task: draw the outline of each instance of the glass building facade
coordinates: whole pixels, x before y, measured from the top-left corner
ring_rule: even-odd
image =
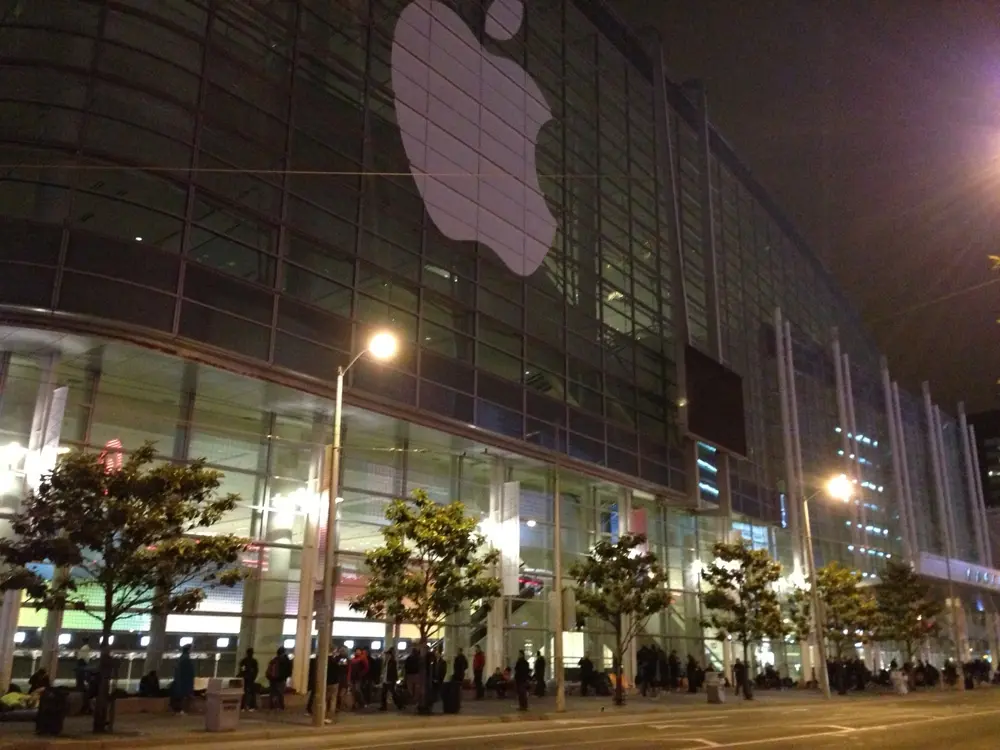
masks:
[[[451,239],[427,210],[402,140],[392,71],[394,36],[407,0],[288,0],[247,3],[216,0],[54,0],[44,3],[5,3],[0,52],[7,74],[0,78],[0,439],[5,513],[14,510],[33,461],[46,447],[41,417],[59,407],[58,445],[127,451],[150,439],[165,460],[206,457],[244,501],[222,527],[253,538],[252,577],[242,588],[211,595],[196,614],[168,619],[165,652],[194,637],[205,670],[230,669],[238,647],[307,649],[313,587],[302,581],[303,559],[315,553],[315,511],[329,436],[334,375],[376,330],[389,328],[401,339],[400,355],[388,364],[359,360],[347,379],[340,546],[344,559],[335,637],[384,641],[385,626],[356,619],[345,602],[363,583],[362,553],[377,542],[385,503],[418,487],[488,517],[504,484],[519,483],[521,588],[488,624],[460,617],[445,642],[468,647],[493,633],[496,658],[550,644],[554,497],[558,479],[566,565],[601,536],[642,529],[669,569],[676,604],[641,636],[721,664],[726,654],[700,628],[698,564],[711,560],[712,542],[735,533],[769,550],[791,570],[802,568],[797,502],[841,471],[858,480],[855,506],[812,505],[816,561],[848,561],[874,580],[883,558],[927,554],[992,570],[979,537],[979,507],[963,454],[963,424],[942,414],[940,427],[916,396],[887,397],[878,351],[831,279],[705,116],[699,93],[663,78],[660,53],[630,32],[603,0],[526,3],[523,20],[500,42],[490,25],[518,3],[457,0],[416,3],[444,11],[482,46],[475,59],[504,59],[529,74],[551,112],[533,148],[541,192],[557,228],[541,266],[527,277],[510,270],[488,243]],[[737,460],[684,434],[683,349],[690,342],[743,376],[748,453]],[[456,154],[474,150],[502,173],[519,146],[486,142],[487,121],[501,122],[517,101],[490,100],[471,69],[453,64],[425,92],[451,114],[433,124]],[[21,659],[36,658],[55,635],[45,613],[21,610],[14,642]],[[567,661],[606,653],[606,634],[584,628],[567,637]],[[154,624],[139,614],[117,638],[123,652],[142,659]],[[504,222],[503,196],[468,203],[480,229]],[[456,35],[431,37],[428,48],[452,62],[470,58]],[[67,613],[57,639],[69,649],[92,621]],[[794,678],[802,668],[799,644],[775,644],[773,651]],[[801,471],[789,473],[787,436],[801,452]],[[993,625],[984,621],[982,643],[994,643]]]

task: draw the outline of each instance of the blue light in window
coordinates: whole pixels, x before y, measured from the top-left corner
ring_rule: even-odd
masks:
[[[700,467],[712,473],[717,473],[719,469],[707,461],[699,458],[697,462]]]
[[[699,488],[704,491],[712,495],[717,496],[719,495],[719,490],[715,487],[704,482],[699,482]]]

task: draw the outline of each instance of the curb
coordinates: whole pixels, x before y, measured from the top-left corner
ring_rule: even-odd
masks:
[[[372,727],[364,723],[345,725],[336,724],[320,729],[303,725],[255,730],[238,730],[212,733],[202,730],[187,732],[182,737],[167,735],[126,735],[86,738],[82,737],[0,741],[0,750],[120,750],[124,748],[156,748],[191,740],[206,745],[228,743],[287,739],[303,736],[313,737],[328,733],[340,737],[371,732]],[[458,720],[442,720],[442,716],[420,717],[393,729],[457,728],[483,725],[540,722],[595,715],[595,711],[570,711],[562,713],[553,712],[462,717]],[[629,716],[661,715],[667,707],[630,711]]]
[[[124,750],[128,748],[158,748],[194,740],[201,745],[289,739],[304,736],[313,737],[328,733],[340,737],[371,732],[372,726],[364,721],[346,725],[334,724],[322,729],[301,725],[209,733],[203,730],[190,731],[181,736],[164,734],[113,735],[104,737],[42,738],[27,740],[0,741],[0,750]],[[441,715],[429,717],[414,717],[394,729],[456,728],[494,724],[510,724],[594,718],[604,712],[591,709],[561,712],[513,713],[481,716],[461,716],[451,720]],[[700,704],[661,706],[622,711],[616,715],[637,718],[703,709],[707,706]],[[814,702],[810,699],[790,699],[788,705]]]

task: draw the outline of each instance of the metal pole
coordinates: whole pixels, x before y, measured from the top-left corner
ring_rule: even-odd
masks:
[[[336,508],[337,503],[341,441],[341,429],[343,390],[345,368],[338,367],[331,456],[328,466],[328,505],[327,528],[324,552],[323,590],[318,619],[319,632],[313,706],[313,726],[322,727],[326,720],[327,682],[327,667],[331,648],[336,582]],[[332,714],[336,715],[337,701],[333,700]]]
[[[824,630],[821,626],[820,605],[817,576],[813,548],[810,517],[808,503],[809,498],[804,496],[802,506],[804,527],[806,538],[807,556],[809,568],[812,612],[812,626],[817,646],[818,675],[821,689],[825,698],[830,700],[831,696],[828,670],[826,660],[826,639]]]
[[[556,688],[555,703],[557,712],[565,712],[565,683],[563,641],[563,633],[565,632],[562,569],[561,510],[561,496],[559,468],[557,464],[555,468],[554,487],[554,576],[555,581],[554,592],[557,598],[555,610],[556,611],[555,636],[553,654]]]

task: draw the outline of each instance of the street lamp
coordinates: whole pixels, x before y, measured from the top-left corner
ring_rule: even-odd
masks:
[[[326,721],[327,679],[327,668],[331,648],[335,591],[336,506],[338,501],[341,442],[341,430],[344,376],[366,353],[378,360],[388,360],[394,356],[398,345],[396,337],[388,332],[378,332],[370,338],[366,347],[357,354],[346,367],[338,365],[331,456],[328,465],[328,496],[327,527],[323,567],[322,610],[318,610],[318,644],[313,706],[313,726],[323,726]],[[336,701],[332,709],[336,713]]]
[[[803,515],[806,538],[807,560],[811,593],[812,627],[816,640],[818,656],[821,662],[818,671],[822,691],[825,698],[831,698],[828,669],[826,663],[826,641],[820,614],[820,603],[809,512],[809,501],[824,492],[832,499],[847,503],[853,495],[854,485],[844,473],[828,479],[823,489],[803,498]]]

